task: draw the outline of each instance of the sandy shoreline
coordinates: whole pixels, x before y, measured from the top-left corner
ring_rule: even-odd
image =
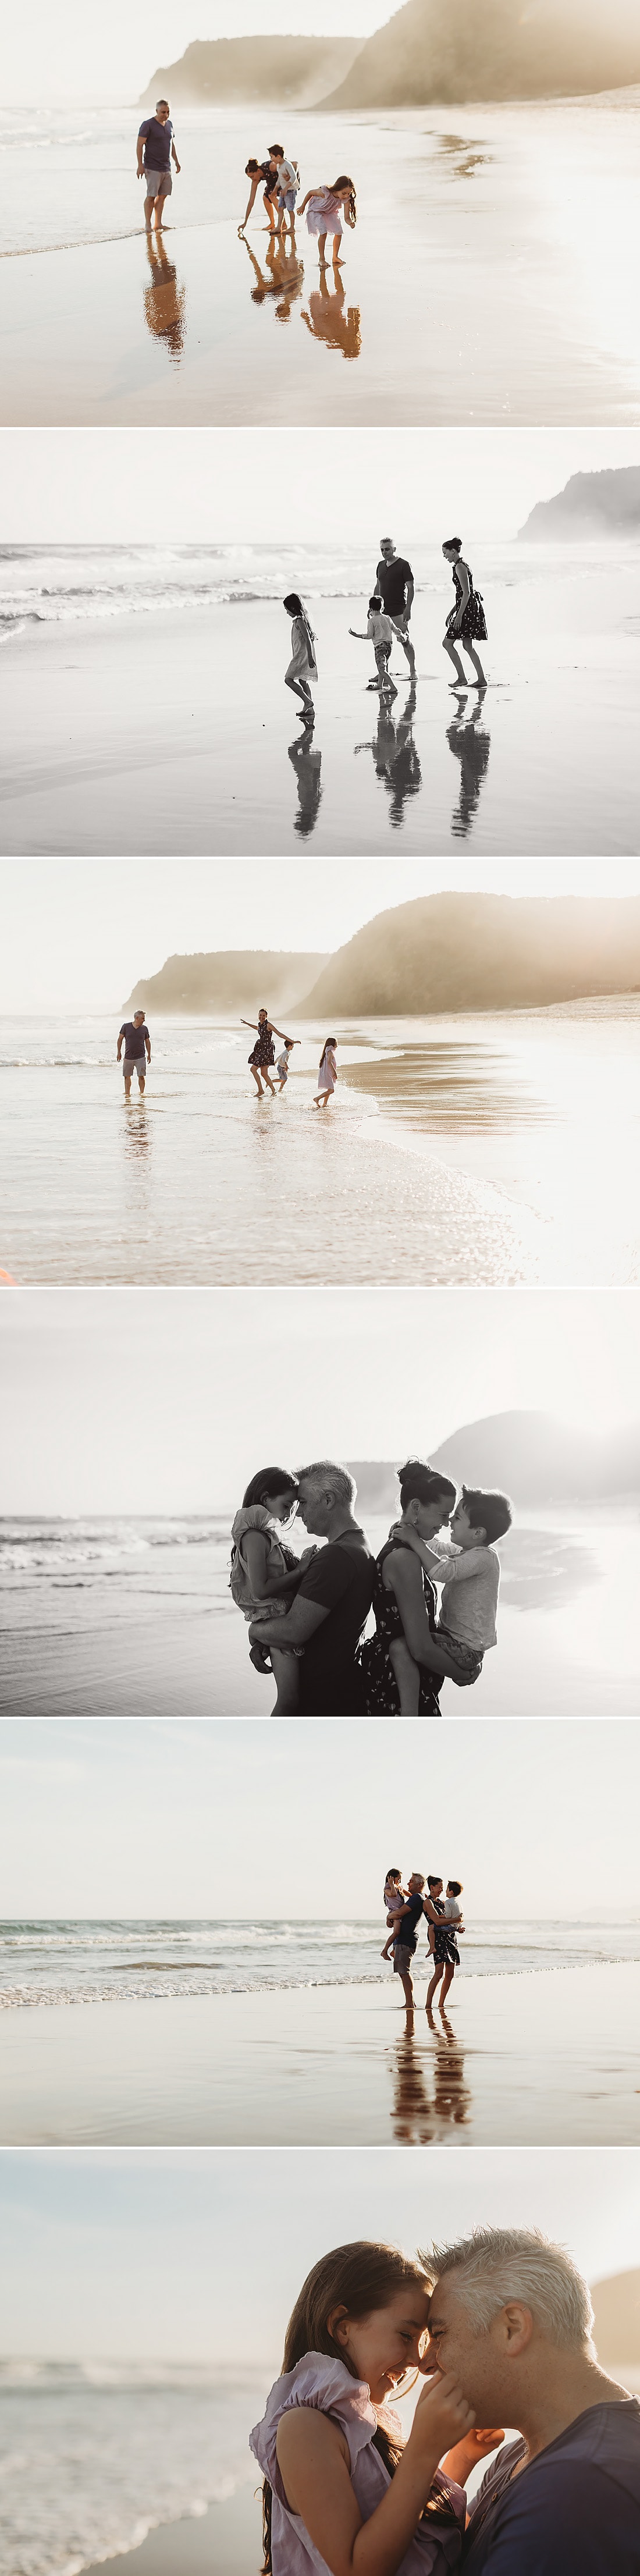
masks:
[[[107,2561],[99,2561],[86,2571],[86,2576],[99,2576],[106,2563],[116,2571],[126,2568],[132,2576],[257,2576],[261,2563],[261,2505],[252,2482],[241,2487],[229,2498],[212,2504],[204,2515],[184,2518],[152,2530],[137,2548],[122,2552]]]
[[[492,856],[630,854],[636,849],[640,756],[637,728],[637,640],[624,624],[637,602],[636,566],[614,560],[588,577],[582,561],[544,568],[533,549],[524,594],[517,605],[506,583],[489,602],[488,690],[480,706],[473,692],[461,701],[448,687],[441,643],[443,599],[419,593],[412,622],[419,677],[414,701],[401,651],[393,650],[399,692],[389,720],[368,688],[367,652],[348,637],[361,602],[327,597],[312,604],[320,652],[315,733],[306,750],[283,684],[289,630],[279,601],[244,601],[207,611],[158,609],[152,614],[30,627],[2,647],[5,745],[0,786],[0,850],[6,855],[228,855],[371,856],[399,847],[404,855],[440,855],[463,842]]]
[[[640,1965],[630,1962],[455,1981],[447,2026],[430,2029],[425,2012],[426,1963],[420,1951],[414,2030],[408,2035],[397,1982],[390,1971],[387,1985],[294,1989],[93,2006],[36,2007],[0,2012],[0,2142],[4,2145],[358,2145],[387,2144],[540,2145],[635,2144],[640,2142],[637,2043]]]
[[[5,424],[97,425],[260,424],[273,417],[268,380],[276,367],[283,420],[292,425],[552,424],[624,425],[640,417],[640,383],[634,327],[634,215],[638,90],[621,91],[601,99],[397,112],[380,119],[288,112],[289,148],[298,151],[305,192],[332,163],[357,181],[358,225],[345,239],[341,291],[321,294],[316,246],[299,220],[295,261],[270,270],[263,209],[256,209],[245,242],[236,235],[246,204],[245,162],[258,110],[175,112],[182,174],[175,182],[161,256],[147,249],[134,164],[135,109],[111,121],[102,167],[95,138],[61,159],[53,197],[50,162],[32,149],[14,184],[2,280],[4,360],[0,416]]]

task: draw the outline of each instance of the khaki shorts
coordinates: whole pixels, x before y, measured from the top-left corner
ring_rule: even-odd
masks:
[[[146,1056],[143,1059],[137,1058],[133,1059],[125,1057],[123,1061],[123,1073],[124,1077],[131,1076],[135,1073],[145,1078],[147,1070],[147,1061]]]
[[[415,1952],[408,1947],[396,1941],[393,1951],[393,1965],[394,1973],[405,1974],[410,1974],[415,1957]]]
[[[172,178],[170,169],[166,168],[161,171],[143,170],[146,183],[147,198],[163,197],[172,192]]]

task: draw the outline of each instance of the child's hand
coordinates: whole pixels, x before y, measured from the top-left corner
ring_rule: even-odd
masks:
[[[462,2486],[466,2486],[475,2468],[481,2460],[501,2445],[505,2437],[504,2428],[490,2428],[473,2426],[467,2435],[442,2459],[440,2464],[445,2474]]]
[[[310,1562],[318,1551],[316,1545],[311,1545],[304,1550],[301,1554],[299,1561],[300,1566],[304,1566]]]
[[[429,2378],[419,2399],[407,2448],[420,2452],[432,2453],[435,2447],[437,2461],[450,2445],[460,2445],[474,2424],[474,2411],[469,2406],[454,2373],[436,2373]]]

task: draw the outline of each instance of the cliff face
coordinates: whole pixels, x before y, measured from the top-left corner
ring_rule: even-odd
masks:
[[[586,0],[502,0],[441,0],[407,0],[407,5],[367,42],[338,90],[322,103],[333,110],[511,99],[550,95],[578,95],[640,81],[640,28],[636,0]]]
[[[562,538],[570,539],[586,535],[640,534],[640,465],[591,473],[574,474],[560,493],[536,504],[520,533],[522,539],[539,540]]]
[[[169,1014],[201,1013],[223,1015],[231,1011],[255,1010],[263,1004],[272,1010],[290,1007],[296,992],[308,975],[326,962],[316,954],[271,952],[216,952],[169,958],[157,974],[140,980],[122,1007],[126,1010],[143,1007]]]
[[[164,93],[172,104],[219,105],[258,101],[310,107],[325,95],[328,88],[343,80],[358,53],[358,40],[309,36],[253,37],[192,42],[179,60],[154,72],[139,106],[151,108]]]
[[[521,1508],[579,1501],[588,1504],[609,1496],[636,1495],[640,1490],[640,1426],[634,1424],[605,1438],[579,1431],[539,1412],[514,1411],[477,1420],[460,1427],[439,1447],[432,1450],[428,1445],[428,1423],[417,1429],[417,1451],[455,1483],[506,1491]],[[392,1463],[376,1461],[348,1462],[358,1487],[358,1506],[361,1513],[394,1514],[398,1503],[397,1477]]]
[[[301,1017],[427,1013],[530,1006],[640,987],[640,897],[611,902],[577,898],[515,900],[508,896],[439,894],[404,904],[375,918],[331,959],[298,1007]]]

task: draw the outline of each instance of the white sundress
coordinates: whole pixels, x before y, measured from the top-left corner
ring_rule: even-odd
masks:
[[[325,1051],[320,1064],[318,1080],[318,1090],[333,1093],[335,1089],[337,1080],[337,1072],[336,1061],[332,1051]]]
[[[341,2361],[311,2352],[273,2385],[262,2420],[250,2434],[250,2448],[272,2489],[272,2576],[327,2576],[326,2564],[313,2544],[302,2519],[289,2508],[278,2467],[276,2445],[278,2425],[284,2413],[297,2406],[314,2407],[336,2422],[348,2441],[351,2480],[364,2523],[371,2517],[388,2489],[391,2475],[373,2441],[378,2422],[367,2385],[354,2379]],[[453,2507],[455,2517],[434,2526],[431,2516],[421,2521],[398,2567],[397,2576],[447,2576],[459,2568],[466,2511],[465,2491],[439,2471],[433,2484]],[[385,2420],[391,2436],[402,2440],[402,2426],[392,2409],[385,2408]]]
[[[293,679],[310,682],[318,680],[318,674],[313,640],[306,620],[303,616],[297,615],[293,619],[291,632],[292,656],[285,674],[286,680]]]
[[[307,227],[310,234],[316,236],[327,233],[341,237],[343,232],[341,199],[327,188],[311,196],[306,212]]]

